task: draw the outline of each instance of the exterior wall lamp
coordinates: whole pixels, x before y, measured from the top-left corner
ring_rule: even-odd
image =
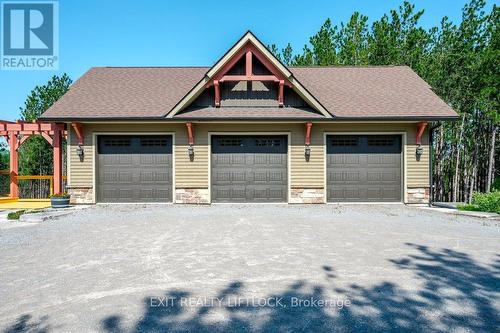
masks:
[[[84,158],[84,149],[80,146],[82,145],[78,145],[76,148],[76,153],[80,160],[82,162]]]
[[[194,160],[194,146],[193,148],[194,142],[194,127],[192,123],[191,122],[187,122],[186,125],[188,137],[188,143],[189,145],[187,150],[191,162],[192,161]]]
[[[311,149],[309,145],[306,145],[305,148],[305,152],[304,152],[306,160],[307,161],[309,161],[311,153]]]
[[[420,145],[418,145],[416,149],[416,158],[418,162],[423,154],[424,150],[422,146]]]
[[[310,142],[311,132],[312,124],[313,123],[309,122],[305,124],[305,153],[304,151],[306,161],[309,162],[310,157],[311,153]]]
[[[420,161],[420,159],[424,152],[424,150],[421,144],[422,144],[422,136],[428,124],[425,122],[420,122],[422,123],[417,123],[416,134],[416,142],[417,146],[416,151],[416,157],[417,161]]]

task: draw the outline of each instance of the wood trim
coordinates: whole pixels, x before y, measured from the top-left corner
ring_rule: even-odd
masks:
[[[417,123],[416,139],[416,143],[417,145],[421,145],[422,136],[428,124],[427,122],[419,122],[421,123]]]

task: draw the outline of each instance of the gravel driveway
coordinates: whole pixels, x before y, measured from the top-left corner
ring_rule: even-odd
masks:
[[[0,228],[0,332],[232,332],[245,331],[264,332],[379,331],[493,332],[500,327],[500,222],[434,212],[398,205],[376,206],[354,205],[339,206],[333,205],[304,206],[282,205],[223,205],[201,206],[114,205],[92,207],[52,221],[20,227]]]

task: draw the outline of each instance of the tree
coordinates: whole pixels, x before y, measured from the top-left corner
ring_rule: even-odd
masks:
[[[290,66],[292,63],[293,50],[291,45],[289,42],[286,47],[280,51],[279,50],[275,43],[267,46],[268,49],[281,61],[287,66]]]
[[[415,12],[415,6],[406,1],[398,10],[390,10],[390,17],[386,14],[379,20],[373,23],[371,32],[368,39],[369,47],[369,63],[373,65],[407,65],[413,68],[418,67],[420,57],[424,55],[427,46],[429,42],[429,34],[422,28],[418,27],[418,23],[424,12],[423,10]]]
[[[334,65],[408,65],[429,83],[434,91],[461,116],[458,122],[441,122],[434,139],[434,165],[435,201],[469,201],[475,191],[489,191],[496,184],[500,184],[499,174],[500,124],[499,104],[500,67],[497,62],[500,57],[500,39],[498,29],[500,22],[500,9],[495,4],[489,14],[485,12],[485,0],[471,0],[463,7],[461,23],[455,24],[444,17],[439,26],[426,30],[419,23],[424,11],[415,9],[414,5],[406,1],[400,6],[374,21],[371,27],[366,26],[369,18],[355,11],[347,23],[340,23],[340,28],[333,26],[328,18],[304,47],[301,53],[293,55],[292,45],[287,45],[287,57],[292,65],[325,66]],[[284,49],[279,55],[284,59]]]
[[[61,76],[54,76],[44,85],[35,87],[25,101],[25,106],[20,108],[21,120],[30,122],[34,121],[67,91],[72,82],[66,73]],[[20,174],[27,175],[50,175],[53,171],[52,148],[45,139],[39,136],[32,136],[20,147],[19,151],[20,155],[19,162],[19,168]]]
[[[337,27],[332,26],[331,20],[327,19],[320,29],[317,34],[316,34],[310,38],[310,44],[312,45],[313,65],[322,66],[336,65],[338,62],[336,51],[336,33]]]
[[[340,64],[347,65],[363,65],[368,64],[368,24],[367,26],[368,17],[363,15],[356,11],[351,17],[347,24],[341,23],[341,27],[338,35],[339,45],[339,52],[338,56]]]

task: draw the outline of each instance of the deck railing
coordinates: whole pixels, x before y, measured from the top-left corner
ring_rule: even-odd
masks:
[[[44,199],[54,194],[54,179],[53,175],[22,175],[17,177],[19,188],[19,197],[26,199]],[[9,170],[0,170],[0,192],[1,192],[0,196],[7,196],[9,192]],[[63,184],[62,188],[64,193],[66,190],[66,186],[67,176],[62,176]]]
[[[9,186],[10,181],[9,174],[10,174],[9,170],[0,170],[0,197],[7,197],[9,194],[10,189]]]

